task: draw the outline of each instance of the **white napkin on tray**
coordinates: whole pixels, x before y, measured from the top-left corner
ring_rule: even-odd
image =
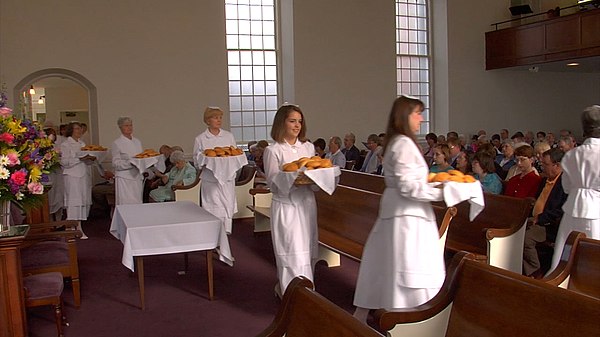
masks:
[[[465,183],[451,182],[452,181],[444,183],[443,194],[445,203],[449,207],[453,206],[463,201],[467,200],[470,205],[469,218],[471,222],[484,208],[485,204],[482,187],[479,181],[471,183]]]

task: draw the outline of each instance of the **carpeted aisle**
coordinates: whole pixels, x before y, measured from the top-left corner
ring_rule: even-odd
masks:
[[[276,282],[276,274],[270,234],[255,236],[252,231],[252,219],[236,220],[230,242],[236,262],[233,268],[214,260],[215,301],[208,301],[205,252],[190,253],[190,271],[184,275],[179,275],[178,271],[183,270],[183,254],[145,257],[146,311],[139,310],[139,291],[136,276],[121,264],[122,244],[109,233],[110,219],[96,217],[83,226],[90,239],[78,242],[82,301],[80,310],[74,309],[71,290],[69,286],[64,290],[65,310],[71,326],[65,328],[65,336],[108,336],[112,337],[129,336],[254,336],[267,327],[272,320],[279,306],[279,300],[274,297],[273,288]],[[323,263],[318,264],[315,272],[316,290],[349,312],[353,312],[352,299],[358,266],[354,261],[342,259],[342,267],[329,268]],[[28,310],[29,335],[33,337],[52,336],[56,334],[53,311],[50,307],[41,307]]]

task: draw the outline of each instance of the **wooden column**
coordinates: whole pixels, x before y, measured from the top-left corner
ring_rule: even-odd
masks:
[[[0,236],[0,323],[0,337],[23,337],[27,336],[27,327],[23,288],[19,247],[23,242],[27,233],[29,226],[24,225],[22,226],[14,226],[10,229],[13,236]]]

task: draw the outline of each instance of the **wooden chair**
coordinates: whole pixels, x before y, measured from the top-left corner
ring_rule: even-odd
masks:
[[[446,241],[449,226],[452,220],[457,213],[456,207],[452,207],[444,208],[433,204],[433,209],[436,216],[436,220],[438,224],[439,242],[442,249],[446,248],[445,247]]]
[[[253,216],[253,212],[245,206],[252,204],[252,195],[249,194],[249,190],[254,187],[254,180],[256,173],[256,167],[252,165],[246,165],[242,167],[240,175],[238,179],[235,184],[235,191],[238,208],[238,212],[233,215],[233,219],[244,218],[248,218]]]
[[[30,225],[30,230],[21,249],[21,263],[23,274],[39,274],[51,272],[58,272],[62,275],[64,279],[70,280],[73,293],[74,305],[79,309],[81,302],[80,285],[76,239],[81,237],[81,232],[77,230],[77,221],[68,220],[55,222],[35,224]]]
[[[341,337],[381,337],[382,335],[366,325],[357,320],[351,315],[313,290],[313,285],[309,280],[303,277],[296,277],[288,286],[283,297],[281,305],[274,320],[258,337],[328,337],[332,336]]]
[[[600,299],[600,240],[595,240],[590,238],[586,238],[584,233],[573,231],[569,235],[565,244],[558,266],[550,273],[542,279],[543,282],[595,297]]]
[[[61,273],[55,272],[48,272],[50,273],[45,273],[26,276],[23,279],[23,284],[25,292],[25,304],[27,308],[41,306],[53,306],[55,314],[58,337],[64,336],[62,326],[64,325],[68,326],[69,325],[63,312],[63,302],[62,298],[63,286],[63,277]]]
[[[201,206],[200,192],[201,182],[200,175],[202,170],[197,170],[196,179],[192,184],[183,186],[178,186],[174,185],[170,188],[175,192],[175,201],[182,201],[184,200],[191,201]]]
[[[414,308],[388,310],[377,310],[375,314],[380,330],[386,332],[388,336],[408,336],[431,337],[436,336],[457,337],[461,336],[480,337],[525,336],[531,337],[589,336],[598,334],[598,317],[600,317],[600,299],[565,290],[528,277],[473,260],[473,256],[465,252],[459,252],[454,257],[448,269],[445,281],[439,293],[429,301]]]

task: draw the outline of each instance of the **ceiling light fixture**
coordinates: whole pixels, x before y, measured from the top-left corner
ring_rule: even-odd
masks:
[[[43,104],[45,103],[45,95],[43,95],[39,97],[38,104],[42,105]]]
[[[579,66],[580,64],[576,62],[571,62],[573,63],[568,63],[567,66]]]
[[[34,85],[31,85],[29,91],[30,95],[34,95],[35,94],[35,90],[33,86]]]

